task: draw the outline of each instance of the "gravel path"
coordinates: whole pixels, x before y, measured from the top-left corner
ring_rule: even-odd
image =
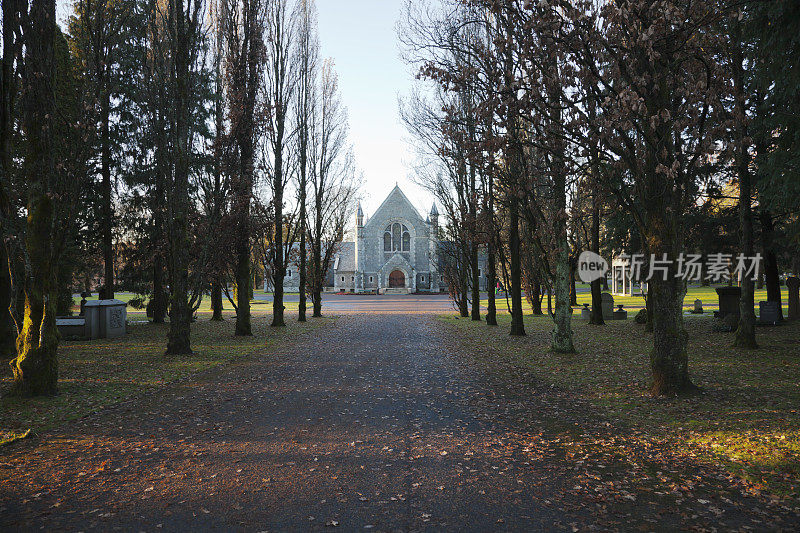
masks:
[[[488,382],[442,333],[433,316],[402,314],[354,314],[341,317],[277,353],[249,358],[149,398],[140,398],[93,415],[32,442],[20,442],[0,453],[0,531],[24,530],[263,531],[337,529],[349,531],[483,530],[578,530],[586,527],[668,529],[675,525],[713,523],[719,515],[692,510],[690,504],[664,516],[667,497],[598,505],[594,492],[576,487],[583,473],[576,460],[568,460],[561,442],[564,428],[587,423],[579,403],[566,411],[529,385],[517,390]],[[749,520],[739,502],[731,507],[737,526]]]

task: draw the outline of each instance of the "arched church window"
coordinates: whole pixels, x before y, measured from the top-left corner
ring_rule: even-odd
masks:
[[[406,252],[410,251],[410,233],[407,227],[399,223],[392,223],[385,229],[384,238],[384,251],[387,252],[401,251]]]
[[[395,223],[392,227],[392,231],[393,251],[401,251],[401,224]]]

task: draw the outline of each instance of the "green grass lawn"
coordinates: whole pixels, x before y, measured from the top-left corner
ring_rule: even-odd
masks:
[[[649,355],[653,336],[631,320],[608,322],[606,326],[592,326],[582,321],[572,322],[577,355],[563,355],[550,352],[549,345],[552,322],[548,317],[525,317],[527,337],[513,338],[508,335],[510,319],[505,312],[499,318],[500,328],[449,316],[441,319],[489,371],[495,367],[490,362],[508,363],[513,368],[520,366],[533,371],[537,378],[568,393],[592,401],[604,415],[639,435],[665,442],[680,454],[714,462],[772,492],[781,495],[800,495],[800,324],[796,322],[778,327],[756,328],[759,350],[751,351],[732,348],[733,334],[712,333],[710,315],[687,317],[690,374],[694,382],[702,388],[703,394],[679,399],[653,399],[647,391],[650,384]]]
[[[298,334],[328,323],[333,319],[314,319],[303,324],[296,322],[296,316],[287,316],[287,328],[269,328],[267,313],[255,311],[252,322],[253,337],[237,337],[233,335],[234,321],[230,312],[226,313],[226,321],[212,322],[203,316],[192,324],[191,341],[194,354],[190,356],[170,357],[164,355],[168,325],[134,324],[129,327],[129,334],[121,338],[86,341],[63,341],[59,347],[59,393],[56,397],[34,398],[19,398],[4,396],[0,399],[0,442],[27,429],[37,432],[83,416],[98,409],[121,401],[129,397],[154,391],[169,383],[258,351],[268,351],[275,343],[288,342]],[[10,387],[11,376],[0,377],[0,387]]]
[[[271,313],[273,303],[262,300],[251,300],[251,312],[255,313],[267,310]],[[198,316],[207,315],[211,316],[211,299],[209,295],[204,295],[197,312]],[[138,309],[128,306],[127,311],[129,319],[134,320],[146,320],[146,315],[145,309]],[[136,296],[133,292],[119,292],[115,294],[115,298],[127,303]],[[284,302],[285,310],[292,312],[298,310],[299,302]],[[227,298],[223,296],[223,310],[227,312],[233,312],[233,307]],[[78,314],[80,298],[74,298],[75,304],[73,307],[74,314]],[[98,296],[96,292],[88,300],[97,300]],[[310,308],[311,304],[309,299],[308,307]],[[263,295],[263,290],[258,292]]]
[[[700,299],[706,312],[718,310],[719,306],[718,296],[714,287],[690,287],[684,299],[684,310],[688,311],[693,309],[695,300]],[[644,307],[645,303],[644,298],[637,294],[631,296],[614,296],[615,306],[621,304],[629,308]],[[577,292],[578,308],[587,303],[591,305],[591,294],[587,292]],[[758,316],[758,301],[767,300],[766,289],[755,290],[755,311]],[[498,296],[496,300],[497,310],[508,310],[505,296]],[[785,315],[788,311],[788,295],[786,287],[782,287],[782,301]],[[531,309],[526,300],[522,302],[525,313],[530,313]],[[541,307],[546,311],[547,301],[546,296]],[[486,306],[488,301],[482,299],[482,305]],[[588,289],[589,285],[583,284]],[[579,283],[578,288],[582,287]]]

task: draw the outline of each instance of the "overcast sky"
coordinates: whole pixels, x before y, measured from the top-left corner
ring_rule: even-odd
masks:
[[[357,164],[365,176],[362,191],[365,212],[369,217],[397,182],[425,218],[433,199],[427,192],[414,184],[411,179],[413,149],[405,140],[408,136],[399,119],[397,97],[409,94],[415,76],[400,58],[396,28],[402,6],[402,0],[317,0],[320,38],[323,57],[333,58],[340,80],[340,88],[343,100],[349,111],[350,138],[354,146]],[[71,0],[58,0],[59,20],[63,23],[71,9]]]

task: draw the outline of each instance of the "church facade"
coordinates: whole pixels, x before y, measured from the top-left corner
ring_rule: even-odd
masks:
[[[355,219],[354,240],[339,243],[328,272],[326,291],[384,293],[447,292],[447,287],[440,274],[443,270],[440,266],[442,261],[446,259],[441,252],[443,243],[439,241],[439,214],[435,204],[424,220],[399,187],[395,186],[373,215],[366,219],[359,203]],[[284,284],[286,290],[297,290],[299,281],[297,273],[298,266],[293,262],[288,266]],[[480,255],[481,288],[485,289],[485,256]]]
[[[399,187],[396,185],[374,214],[367,221],[359,204],[356,216],[355,241],[341,242],[332,266],[333,290],[351,292],[385,292],[388,288],[393,292],[413,292],[424,291],[439,292],[441,287],[438,271],[438,214],[435,204],[428,218],[423,219]]]

